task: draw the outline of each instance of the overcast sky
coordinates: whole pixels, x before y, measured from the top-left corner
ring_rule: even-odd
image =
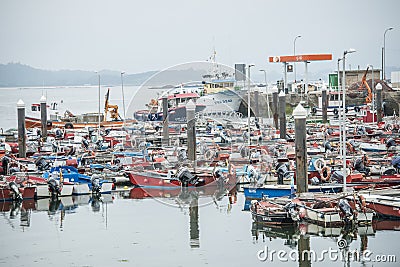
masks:
[[[17,62],[48,70],[69,69],[94,70],[108,69],[125,71],[131,73],[162,69],[185,62],[206,60],[215,46],[218,61],[231,66],[235,63],[254,63],[258,69],[279,70],[279,65],[266,62],[269,56],[293,54],[293,40],[298,35],[303,36],[296,41],[296,54],[332,53],[334,60],[329,62],[317,62],[310,64],[310,71],[321,69],[336,69],[336,60],[348,48],[355,48],[358,52],[349,56],[347,61],[354,69],[358,64],[362,69],[368,64],[373,64],[375,68],[381,68],[381,52],[384,30],[391,26],[395,29],[386,33],[386,66],[400,66],[400,0],[336,0],[332,1],[316,0],[264,0],[260,1],[228,0],[108,0],[70,0],[66,1],[44,0],[0,0],[0,63]]]

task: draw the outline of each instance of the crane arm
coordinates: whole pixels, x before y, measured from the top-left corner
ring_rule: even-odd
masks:
[[[368,94],[365,100],[367,104],[372,102],[372,91],[367,82],[366,78],[369,68],[369,66],[368,66],[362,78],[361,85],[360,83],[359,90],[362,90],[363,88],[363,84],[367,89]]]

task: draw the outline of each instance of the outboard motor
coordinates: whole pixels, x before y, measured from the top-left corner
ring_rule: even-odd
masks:
[[[343,199],[340,199],[338,204],[339,206],[340,211],[344,214],[344,219],[345,223],[348,223],[353,220],[353,210],[346,199],[342,198]]]
[[[189,183],[190,184],[196,185],[198,182],[198,178],[190,172],[188,168],[187,167],[183,167],[179,169],[177,175],[176,175],[179,180],[180,180],[183,187],[188,187]]]
[[[187,156],[186,151],[185,149],[181,149],[178,151],[178,155],[177,157],[180,162],[187,160]]]
[[[94,174],[94,176],[93,174],[91,178],[92,190],[92,194],[93,194],[97,195],[101,193],[101,187],[100,180],[100,176],[96,174]]]
[[[276,168],[278,175],[278,184],[283,184],[284,177],[285,178],[289,178],[291,174],[288,167],[288,164],[284,163],[280,164],[278,164]]]
[[[220,170],[218,169],[214,172],[214,176],[218,185],[222,187],[223,186],[224,186],[226,181],[225,180]]]
[[[46,170],[50,169],[51,166],[50,165],[43,157],[38,157],[35,161],[35,165],[37,166],[38,170],[42,171],[46,171]]]
[[[231,138],[229,137],[225,131],[221,131],[220,134],[221,140],[222,138],[223,143],[229,143],[231,142]]]
[[[389,148],[393,146],[396,146],[396,143],[394,139],[392,138],[388,138],[390,139],[387,139],[386,143],[386,147]]]
[[[57,180],[52,177],[50,177],[47,182],[48,184],[48,188],[51,195],[51,198],[56,198],[60,195],[61,195],[61,188],[58,180]]]
[[[248,165],[246,168],[246,170],[249,180],[257,180],[261,177],[260,176],[258,172],[252,165]]]
[[[398,157],[393,158],[391,164],[392,162],[393,167],[397,170],[398,174],[400,170],[400,156]]]
[[[10,159],[9,157],[5,156],[2,158],[2,162],[3,174],[6,175],[8,174],[8,170]]]
[[[363,160],[364,159],[358,158],[356,160],[355,158],[354,165],[354,169],[361,173],[363,173],[367,176],[369,175],[370,169],[365,166]]]
[[[20,201],[24,200],[23,199],[22,195],[19,190],[18,187],[18,185],[13,181],[9,183],[9,186],[11,190],[13,193],[13,200]]]
[[[341,171],[333,171],[331,174],[331,178],[330,178],[332,182],[343,183],[343,177],[344,179],[343,172]]]
[[[331,145],[329,141],[326,141],[324,144],[325,151],[329,151],[332,152],[333,150]]]
[[[57,128],[55,131],[55,135],[56,139],[61,139],[63,137],[63,133],[62,133],[61,129]]]
[[[86,150],[87,149],[89,148],[89,141],[86,139],[82,139],[82,144]]]

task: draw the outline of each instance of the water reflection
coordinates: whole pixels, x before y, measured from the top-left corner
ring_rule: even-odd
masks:
[[[173,205],[179,208],[184,213],[189,215],[189,224],[190,248],[198,248],[200,247],[199,206],[203,205],[212,204],[216,206],[220,210],[226,208],[226,212],[229,213],[233,204],[237,202],[237,195],[236,188],[228,189],[224,187],[216,186],[204,186],[206,187],[192,188],[175,188],[171,189],[163,188],[146,188],[138,187],[130,189],[128,197],[132,199],[139,199],[152,198],[160,200],[161,199],[166,201],[161,202],[168,205]],[[228,200],[228,204],[224,206],[223,202],[225,195]],[[198,203],[203,199],[212,200],[201,204]]]
[[[384,225],[380,222],[373,225],[358,226],[354,225],[339,227],[326,227],[310,223],[301,223],[297,225],[292,225],[283,227],[276,225],[265,225],[253,222],[251,231],[254,243],[262,242],[264,243],[269,242],[275,239],[279,239],[283,240],[283,245],[289,247],[291,251],[297,250],[297,259],[299,266],[311,266],[312,262],[317,260],[320,255],[319,251],[324,249],[328,250],[333,249],[340,253],[340,257],[347,266],[350,266],[350,262],[355,260],[351,258],[354,250],[350,250],[350,245],[357,240],[359,243],[358,256],[363,255],[363,252],[368,249],[368,237],[374,236],[377,229],[376,226],[389,226],[388,221]],[[319,237],[331,238],[335,245],[331,248],[310,247],[310,238],[321,238]],[[388,228],[397,227],[400,225],[397,221],[393,221]]]
[[[24,227],[30,227],[31,223],[32,212],[47,212],[50,220],[51,220],[60,213],[60,228],[62,228],[64,219],[67,213],[75,213],[78,206],[87,205],[91,205],[93,212],[99,212],[102,204],[113,203],[113,196],[110,194],[104,194],[100,196],[83,195],[54,198],[47,198],[35,200],[31,199],[22,201],[14,201],[0,202],[0,214],[7,220],[9,225],[13,228],[15,228],[15,220],[20,219],[20,225],[24,230]]]

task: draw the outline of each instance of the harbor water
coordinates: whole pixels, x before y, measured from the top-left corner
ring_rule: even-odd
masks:
[[[253,225],[249,211],[244,211],[244,196],[240,192],[235,196],[197,193],[196,198],[184,199],[179,196],[174,197],[131,199],[134,195],[128,191],[106,195],[99,201],[87,196],[61,198],[58,204],[45,199],[27,204],[18,209],[8,208],[3,204],[0,215],[1,249],[0,266],[264,266],[272,264],[278,266],[398,266],[397,262],[345,261],[340,258],[339,240],[347,240],[350,250],[359,251],[363,245],[371,252],[370,259],[378,255],[395,255],[396,259],[400,257],[398,247],[400,221],[388,222],[385,227],[392,230],[379,230],[372,226],[347,232],[343,229],[324,229],[320,227],[319,232],[313,232],[300,236],[302,229],[295,228],[271,228]],[[317,257],[300,263],[296,259],[300,238],[307,237],[310,251],[315,251]],[[326,254],[324,258],[319,259],[326,249],[336,252],[336,257]],[[278,259],[278,251],[286,252],[286,258]],[[261,251],[267,251],[269,255],[267,259]]]
[[[349,228],[326,228],[310,224],[303,224],[285,228],[264,226],[254,224],[241,188],[221,191],[217,188],[202,188],[188,192],[181,191],[175,192],[162,191],[150,194],[140,189],[122,189],[95,199],[91,195],[63,197],[56,201],[45,199],[25,201],[21,203],[0,202],[0,266],[184,266],[361,266],[399,266],[400,258],[400,221],[375,221],[372,225]],[[0,111],[3,115],[0,124],[4,130],[16,127],[16,104],[19,99],[23,99],[28,109],[31,103],[38,103],[42,94],[47,95],[48,103],[62,100],[64,107],[76,114],[98,111],[98,87],[65,87],[61,88],[1,88]],[[133,86],[125,86],[125,102],[128,118],[134,109],[143,109],[150,98],[156,97],[159,90],[149,89],[141,90]],[[121,87],[111,87],[110,102],[122,106]],[[107,87],[101,87],[100,97],[103,104]],[[357,258],[349,258],[347,252],[363,254]],[[305,251],[310,252],[310,258],[298,256]]]

